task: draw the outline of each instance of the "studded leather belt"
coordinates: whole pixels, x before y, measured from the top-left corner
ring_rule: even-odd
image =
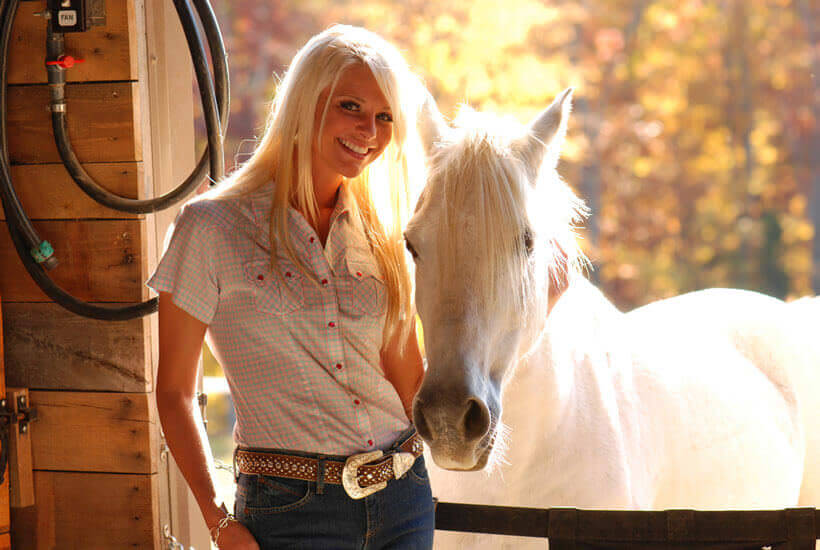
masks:
[[[380,450],[349,456],[346,461],[322,460],[275,452],[239,449],[235,452],[235,465],[239,472],[247,474],[257,474],[309,481],[318,481],[320,462],[324,464],[323,482],[327,483],[342,484],[348,495],[355,499],[361,498],[385,488],[389,480],[398,479],[406,473],[423,451],[422,438],[416,433],[412,434],[393,451],[384,452]]]

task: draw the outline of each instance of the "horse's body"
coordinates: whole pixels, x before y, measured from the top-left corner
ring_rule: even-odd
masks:
[[[567,240],[545,233],[540,221],[526,218],[508,236],[526,235],[526,247],[481,252],[481,231],[470,226],[471,205],[482,204],[482,221],[502,235],[507,228],[487,214],[486,202],[503,201],[495,211],[515,211],[527,218],[529,193],[537,185],[563,185],[558,181],[540,181],[538,173],[546,170],[536,158],[535,168],[498,185],[522,186],[507,197],[491,198],[446,189],[452,180],[453,161],[481,166],[480,159],[464,158],[464,148],[450,159],[442,127],[433,129],[442,151],[431,150],[433,175],[407,232],[416,259],[417,299],[428,352],[428,371],[416,402],[415,420],[435,462],[457,473],[430,466],[434,493],[441,501],[539,507],[564,506],[605,509],[770,509],[820,505],[820,299],[805,299],[791,305],[753,292],[723,289],[702,291],[656,302],[628,313],[621,313],[575,269],[569,252],[562,285],[550,267],[539,273],[539,251],[553,243],[550,259],[568,249]],[[530,129],[546,145],[564,130],[568,100],[563,96]],[[481,261],[517,252],[526,257],[518,273],[485,274],[490,283],[481,279]],[[549,302],[532,289],[519,294],[512,290],[508,311],[501,300],[484,300],[476,288],[515,289],[515,282],[532,285],[541,276]],[[498,547],[503,543],[488,537],[437,532],[437,546]],[[461,285],[453,282],[458,264],[470,260],[479,273]],[[507,431],[505,454],[499,459],[499,431]],[[450,242],[445,252],[436,241],[446,235]],[[552,134],[538,135],[550,118]],[[518,549],[526,540],[504,539]],[[503,156],[520,152],[520,148],[501,149]],[[473,186],[477,195],[488,188],[486,183]]]
[[[550,315],[550,326],[540,347],[519,367],[505,391],[503,421],[510,431],[505,461],[493,471],[453,472],[430,466],[434,495],[442,501],[546,508],[561,506],[596,509],[780,509],[797,505],[816,506],[820,503],[820,397],[820,339],[812,338],[810,308],[796,315],[797,304],[787,304],[756,293],[723,289],[704,291],[660,301],[625,314],[616,311],[590,283],[579,280],[565,292]],[[539,416],[553,397],[542,389],[550,386],[555,362],[572,371],[571,390],[564,398],[569,410],[550,432],[545,430]],[[544,541],[438,532],[436,547],[473,548],[544,548]],[[820,319],[820,300],[814,299],[812,318]]]

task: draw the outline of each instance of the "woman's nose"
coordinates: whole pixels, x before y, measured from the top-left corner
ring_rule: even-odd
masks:
[[[358,129],[362,136],[369,139],[375,137],[377,132],[376,127],[376,120],[375,116],[362,116],[359,120],[358,125]]]

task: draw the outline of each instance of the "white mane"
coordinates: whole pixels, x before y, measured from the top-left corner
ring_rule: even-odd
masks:
[[[437,234],[451,237],[438,240],[441,276],[439,280],[446,280],[457,272],[464,276],[463,266],[470,265],[470,283],[486,311],[510,311],[510,302],[514,304],[513,315],[529,320],[542,318],[549,280],[563,279],[580,271],[586,261],[577,243],[576,227],[586,214],[585,205],[562,180],[554,169],[539,169],[537,181],[532,182],[520,157],[514,149],[515,139],[526,132],[524,127],[512,119],[462,108],[454,122],[455,126],[431,157],[426,194],[441,193],[444,209],[439,213]],[[470,247],[457,246],[455,242],[469,239]],[[527,240],[532,242],[532,254],[527,251]]]

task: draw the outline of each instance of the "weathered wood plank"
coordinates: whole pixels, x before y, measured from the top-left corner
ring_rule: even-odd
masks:
[[[0,486],[0,532],[7,532],[10,528],[10,502],[9,489],[10,485],[9,466],[9,462],[6,463],[3,473],[3,482]],[[6,391],[4,353],[4,341],[2,336],[3,320],[2,302],[0,299],[0,396],[5,397]],[[4,450],[8,453],[8,448]]]
[[[41,389],[62,389],[133,392],[152,391],[150,320],[146,318],[123,321],[101,321],[80,317],[53,303],[4,303],[7,376],[8,385]]]
[[[81,162],[124,162],[141,160],[141,137],[135,130],[139,123],[138,83],[122,82],[108,82],[89,84],[70,84],[66,86],[67,117],[68,132],[74,151]],[[9,86],[7,99],[9,156],[12,163],[54,163],[61,162],[54,140],[51,124],[51,116],[48,110],[49,94],[47,85]]]
[[[12,180],[17,194],[29,218],[34,219],[119,218],[141,218],[145,216],[117,211],[99,204],[84,193],[72,179],[62,164],[32,164],[11,166]],[[126,162],[124,163],[88,163],[83,166],[91,177],[103,187],[115,194],[129,198],[145,198],[143,162]],[[0,208],[0,220],[5,219],[5,212]]]
[[[91,472],[129,473],[157,473],[159,453],[152,393],[118,393],[50,391],[31,391],[31,402],[38,410],[37,430],[32,430],[32,455],[35,470],[65,470]]]
[[[101,27],[93,27],[85,33],[69,33],[65,35],[66,53],[85,60],[66,72],[68,82],[84,81],[137,80],[136,36],[128,30],[133,27],[134,11],[133,0],[106,2],[106,24]],[[20,2],[16,19],[12,29],[9,57],[8,79],[10,84],[27,83],[43,83],[48,81],[44,64],[46,52],[46,20],[33,14],[46,10],[46,0],[37,1]]]
[[[145,235],[144,220],[130,220],[80,220],[74,221],[52,220],[36,222],[36,227],[41,237],[52,244],[60,265],[48,273],[58,285],[71,294],[85,301],[112,302],[141,302],[147,295],[147,289],[144,285],[148,269],[143,260],[145,248]],[[37,286],[27,273],[13,246],[6,224],[2,223],[0,227],[0,264],[3,268],[0,272],[0,292],[6,301],[48,301],[47,297]]]
[[[11,535],[15,548],[30,550],[71,550],[160,549],[159,525],[154,502],[158,499],[158,474],[112,474],[35,471],[36,506],[14,510]]]

